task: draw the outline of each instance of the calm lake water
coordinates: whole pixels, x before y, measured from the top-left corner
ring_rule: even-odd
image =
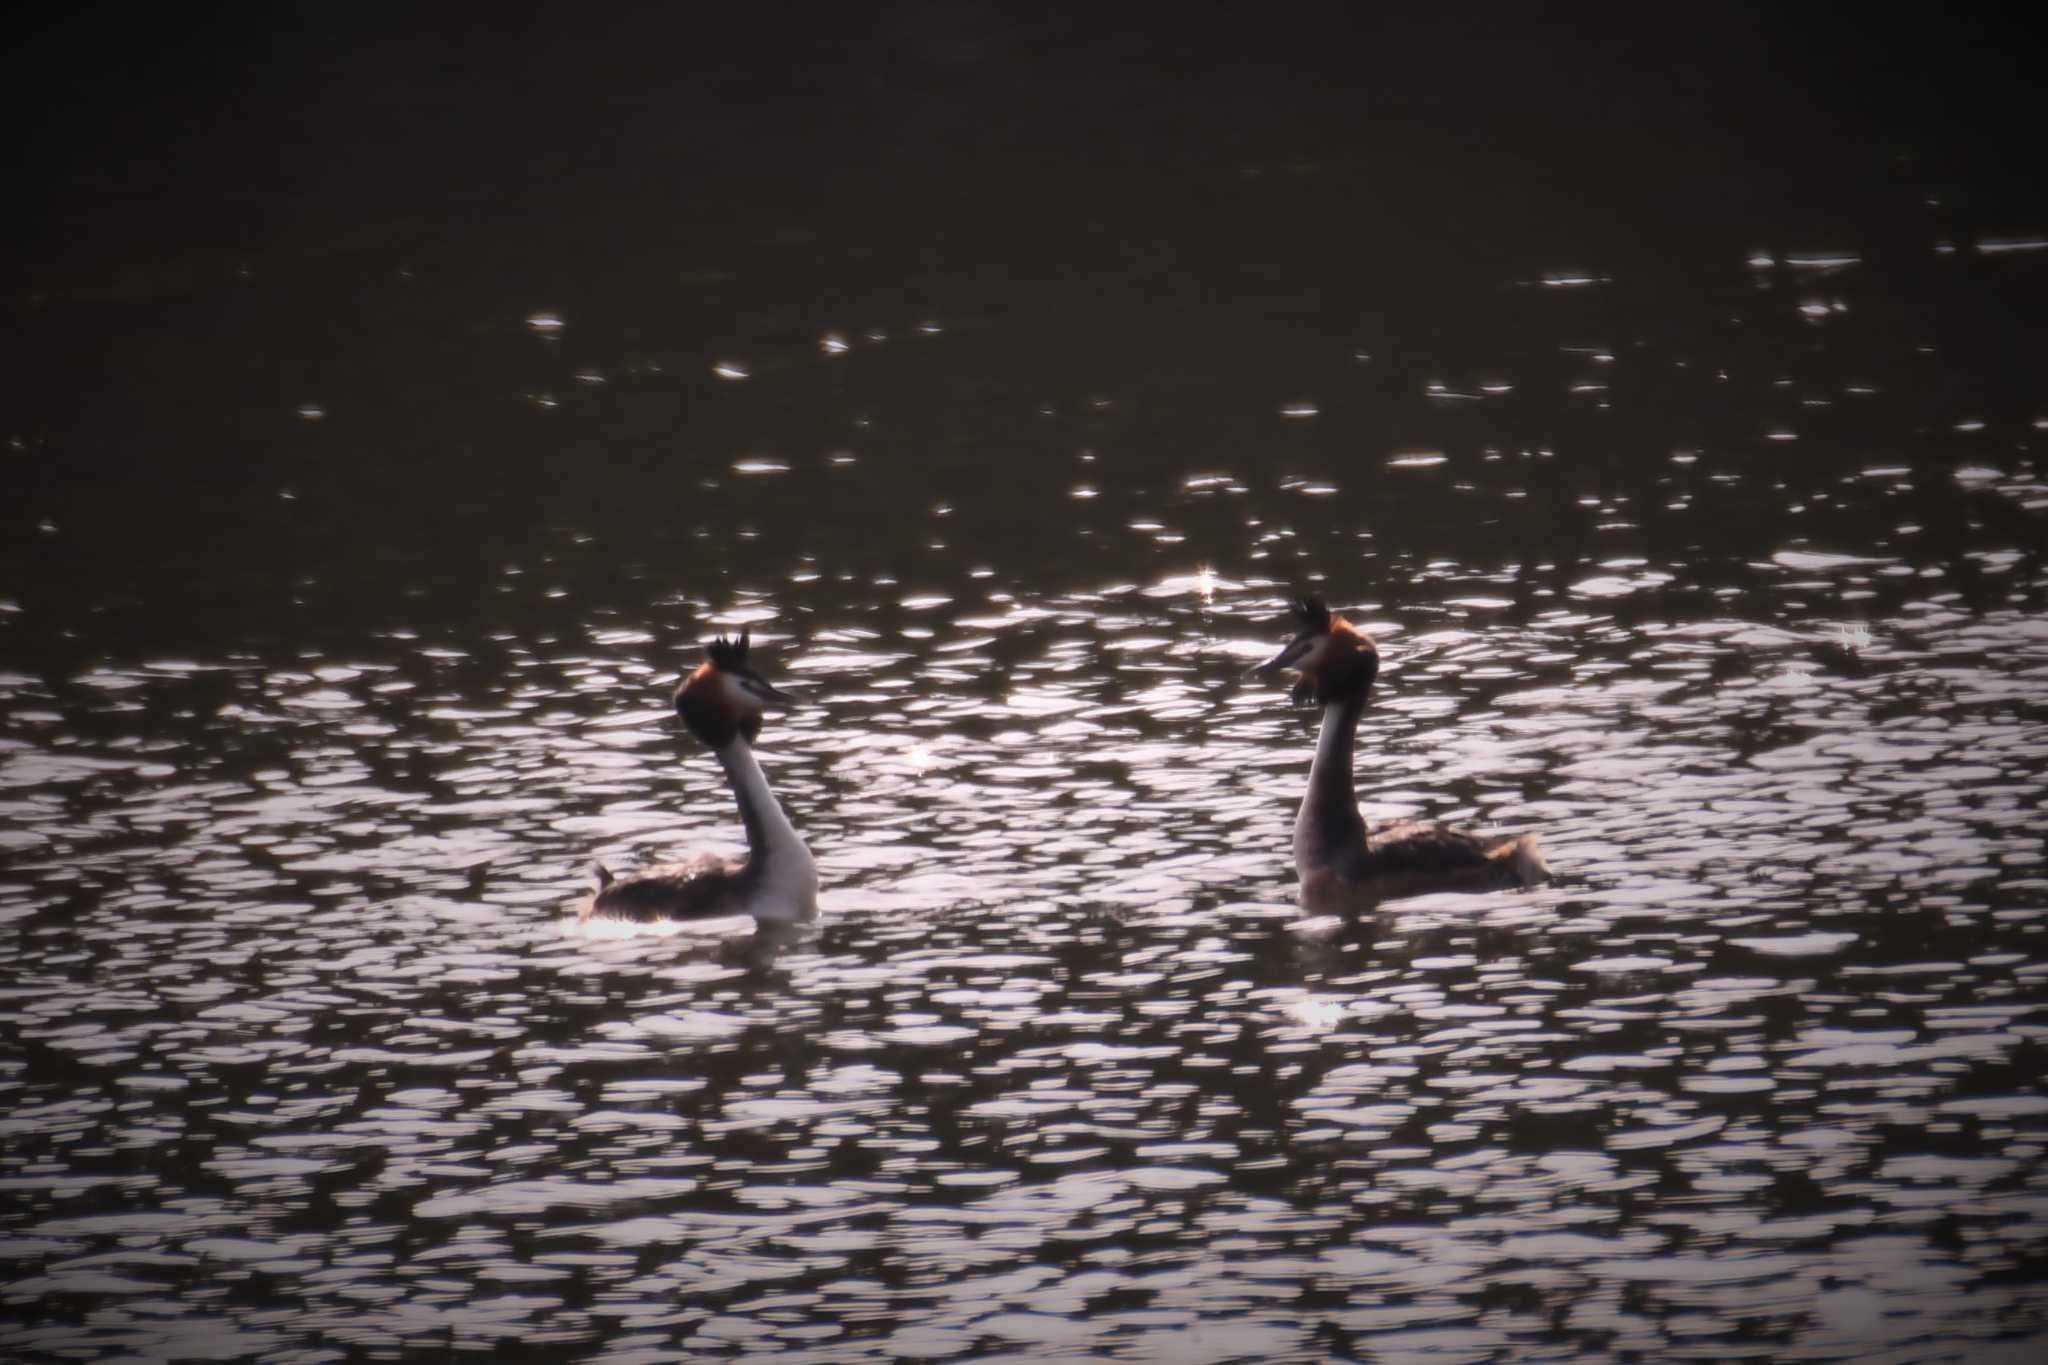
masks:
[[[1891,83],[1887,36],[1789,33],[1739,15],[1558,33],[1295,13],[1251,34],[1219,15],[1111,28],[899,4],[858,30],[659,17],[562,34],[544,17],[493,29],[78,31],[45,35],[49,126],[25,155],[49,188],[10,274],[9,507],[0,577],[0,1354],[27,1359],[671,1358],[681,1353],[787,1360],[2035,1360],[2048,1343],[2048,568],[2048,205],[2000,151],[1997,44],[1938,34],[1921,54],[1946,84]],[[1315,722],[1245,668],[1288,635],[1284,599],[1315,590],[1378,637],[1387,664],[1359,734],[1365,811],[1541,833],[1559,878],[1539,891],[1411,899],[1348,921],[1298,913],[1288,843]],[[667,713],[667,691],[713,632],[741,627],[802,708],[769,718],[761,760],[820,862],[820,921],[771,941],[740,925],[586,930],[567,915],[589,869],[742,844],[720,770]]]

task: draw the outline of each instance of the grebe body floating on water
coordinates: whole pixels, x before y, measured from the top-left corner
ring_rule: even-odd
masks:
[[[720,636],[707,647],[705,661],[675,688],[674,708],[694,735],[715,753],[734,792],[747,837],[749,856],[740,864],[708,855],[651,867],[628,877],[616,877],[600,863],[595,870],[600,886],[582,902],[578,918],[606,917],[645,922],[749,915],[761,922],[791,922],[812,918],[816,910],[817,876],[813,857],[775,797],[752,750],[766,706],[790,702],[748,664],[749,636],[744,630],[736,641]]]
[[[1353,786],[1353,748],[1357,725],[1378,670],[1379,657],[1372,640],[1312,597],[1294,603],[1299,633],[1254,672],[1265,675],[1290,666],[1300,671],[1292,699],[1321,706],[1323,716],[1306,793],[1294,825],[1293,846],[1301,906],[1318,914],[1358,907],[1386,899],[1444,891],[1478,891],[1537,883],[1550,874],[1534,834],[1482,836],[1434,822],[1406,820],[1368,827],[1359,812]]]

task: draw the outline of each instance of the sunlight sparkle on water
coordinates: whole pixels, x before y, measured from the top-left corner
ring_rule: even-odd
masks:
[[[1844,270],[1862,264],[1862,255],[1852,252],[1810,252],[1788,254],[1783,263],[1791,269],[1826,273]]]
[[[581,920],[570,914],[562,920],[562,934],[567,939],[597,942],[673,938],[679,935],[707,936],[751,926],[751,921],[743,916],[713,921],[681,921],[670,919],[638,921],[600,915]]]
[[[52,294],[20,337],[37,379],[1,440],[27,536],[0,596],[0,976],[5,1358],[620,1357],[734,1353],[766,1360],[2028,1360],[2040,1357],[2048,1102],[2038,1081],[2048,922],[2044,404],[2029,353],[2048,236],[1988,212],[1952,156],[1893,163],[1903,107],[1869,147],[1883,182],[1840,214],[1694,194],[1704,227],[1631,247],[1606,211],[1545,187],[1534,243],[1476,176],[1477,143],[1427,171],[1457,230],[1401,211],[1400,158],[1301,160],[1187,234],[1135,159],[1127,197],[1015,254],[1002,198],[957,215],[921,133],[871,196],[766,194],[746,148],[690,159],[705,176],[594,218],[584,193],[530,197],[502,240],[479,218],[396,293],[385,252],[421,229],[280,242],[255,286],[162,243]],[[1353,747],[1360,814],[1540,836],[1558,877],[1543,888],[1411,896],[1304,919],[1292,841],[1327,712],[1250,669],[1299,633],[1298,593],[1320,593],[1381,651]],[[762,675],[804,703],[762,715],[758,770],[817,862],[820,915],[803,925],[575,918],[593,876],[748,847],[728,769],[673,709],[674,683],[745,625]],[[1692,157],[1824,190],[1805,166],[1841,122]],[[948,62],[1001,105],[1003,51],[968,18]],[[1245,100],[1215,112],[1254,156],[1298,139]],[[978,140],[976,186],[1044,186]],[[917,117],[931,91],[890,89],[875,129]],[[505,296],[574,303],[578,318],[508,311]]]
[[[1342,1000],[1328,997],[1304,996],[1282,1007],[1289,1020],[1314,1032],[1327,1032],[1342,1022],[1346,1015],[1346,1004]]]
[[[1191,573],[1166,575],[1144,590],[1145,596],[1153,599],[1187,595],[1198,597],[1205,603],[1212,602],[1218,589],[1234,590],[1241,589],[1243,584],[1221,579],[1205,564]]]

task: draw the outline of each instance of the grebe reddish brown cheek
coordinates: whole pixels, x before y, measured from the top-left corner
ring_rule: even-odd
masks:
[[[1372,640],[1312,597],[1293,604],[1299,631],[1288,644],[1254,671],[1265,675],[1292,666],[1300,671],[1292,699],[1317,703],[1324,712],[1306,792],[1294,826],[1293,847],[1302,907],[1320,913],[1367,905],[1384,899],[1443,891],[1477,891],[1536,883],[1550,875],[1535,835],[1482,836],[1433,822],[1399,821],[1368,828],[1358,809],[1353,783],[1353,750],[1358,723],[1380,663]]]
[[[748,665],[749,635],[744,630],[735,642],[720,636],[707,647],[705,661],[677,686],[673,704],[692,733],[715,753],[734,792],[747,837],[749,856],[739,864],[708,855],[650,867],[628,877],[616,877],[601,864],[597,865],[598,888],[581,902],[578,919],[605,917],[645,922],[749,915],[764,923],[809,920],[816,911],[817,875],[813,857],[772,792],[752,749],[766,705],[790,702]]]

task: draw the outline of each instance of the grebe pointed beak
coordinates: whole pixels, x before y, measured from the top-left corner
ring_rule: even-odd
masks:
[[[1294,665],[1314,647],[1317,637],[1312,635],[1303,635],[1291,641],[1278,652],[1252,669],[1249,676],[1260,677]]]
[[[743,692],[765,705],[771,705],[787,708],[799,706],[799,700],[774,687],[757,674],[747,672],[734,674],[734,681]]]

